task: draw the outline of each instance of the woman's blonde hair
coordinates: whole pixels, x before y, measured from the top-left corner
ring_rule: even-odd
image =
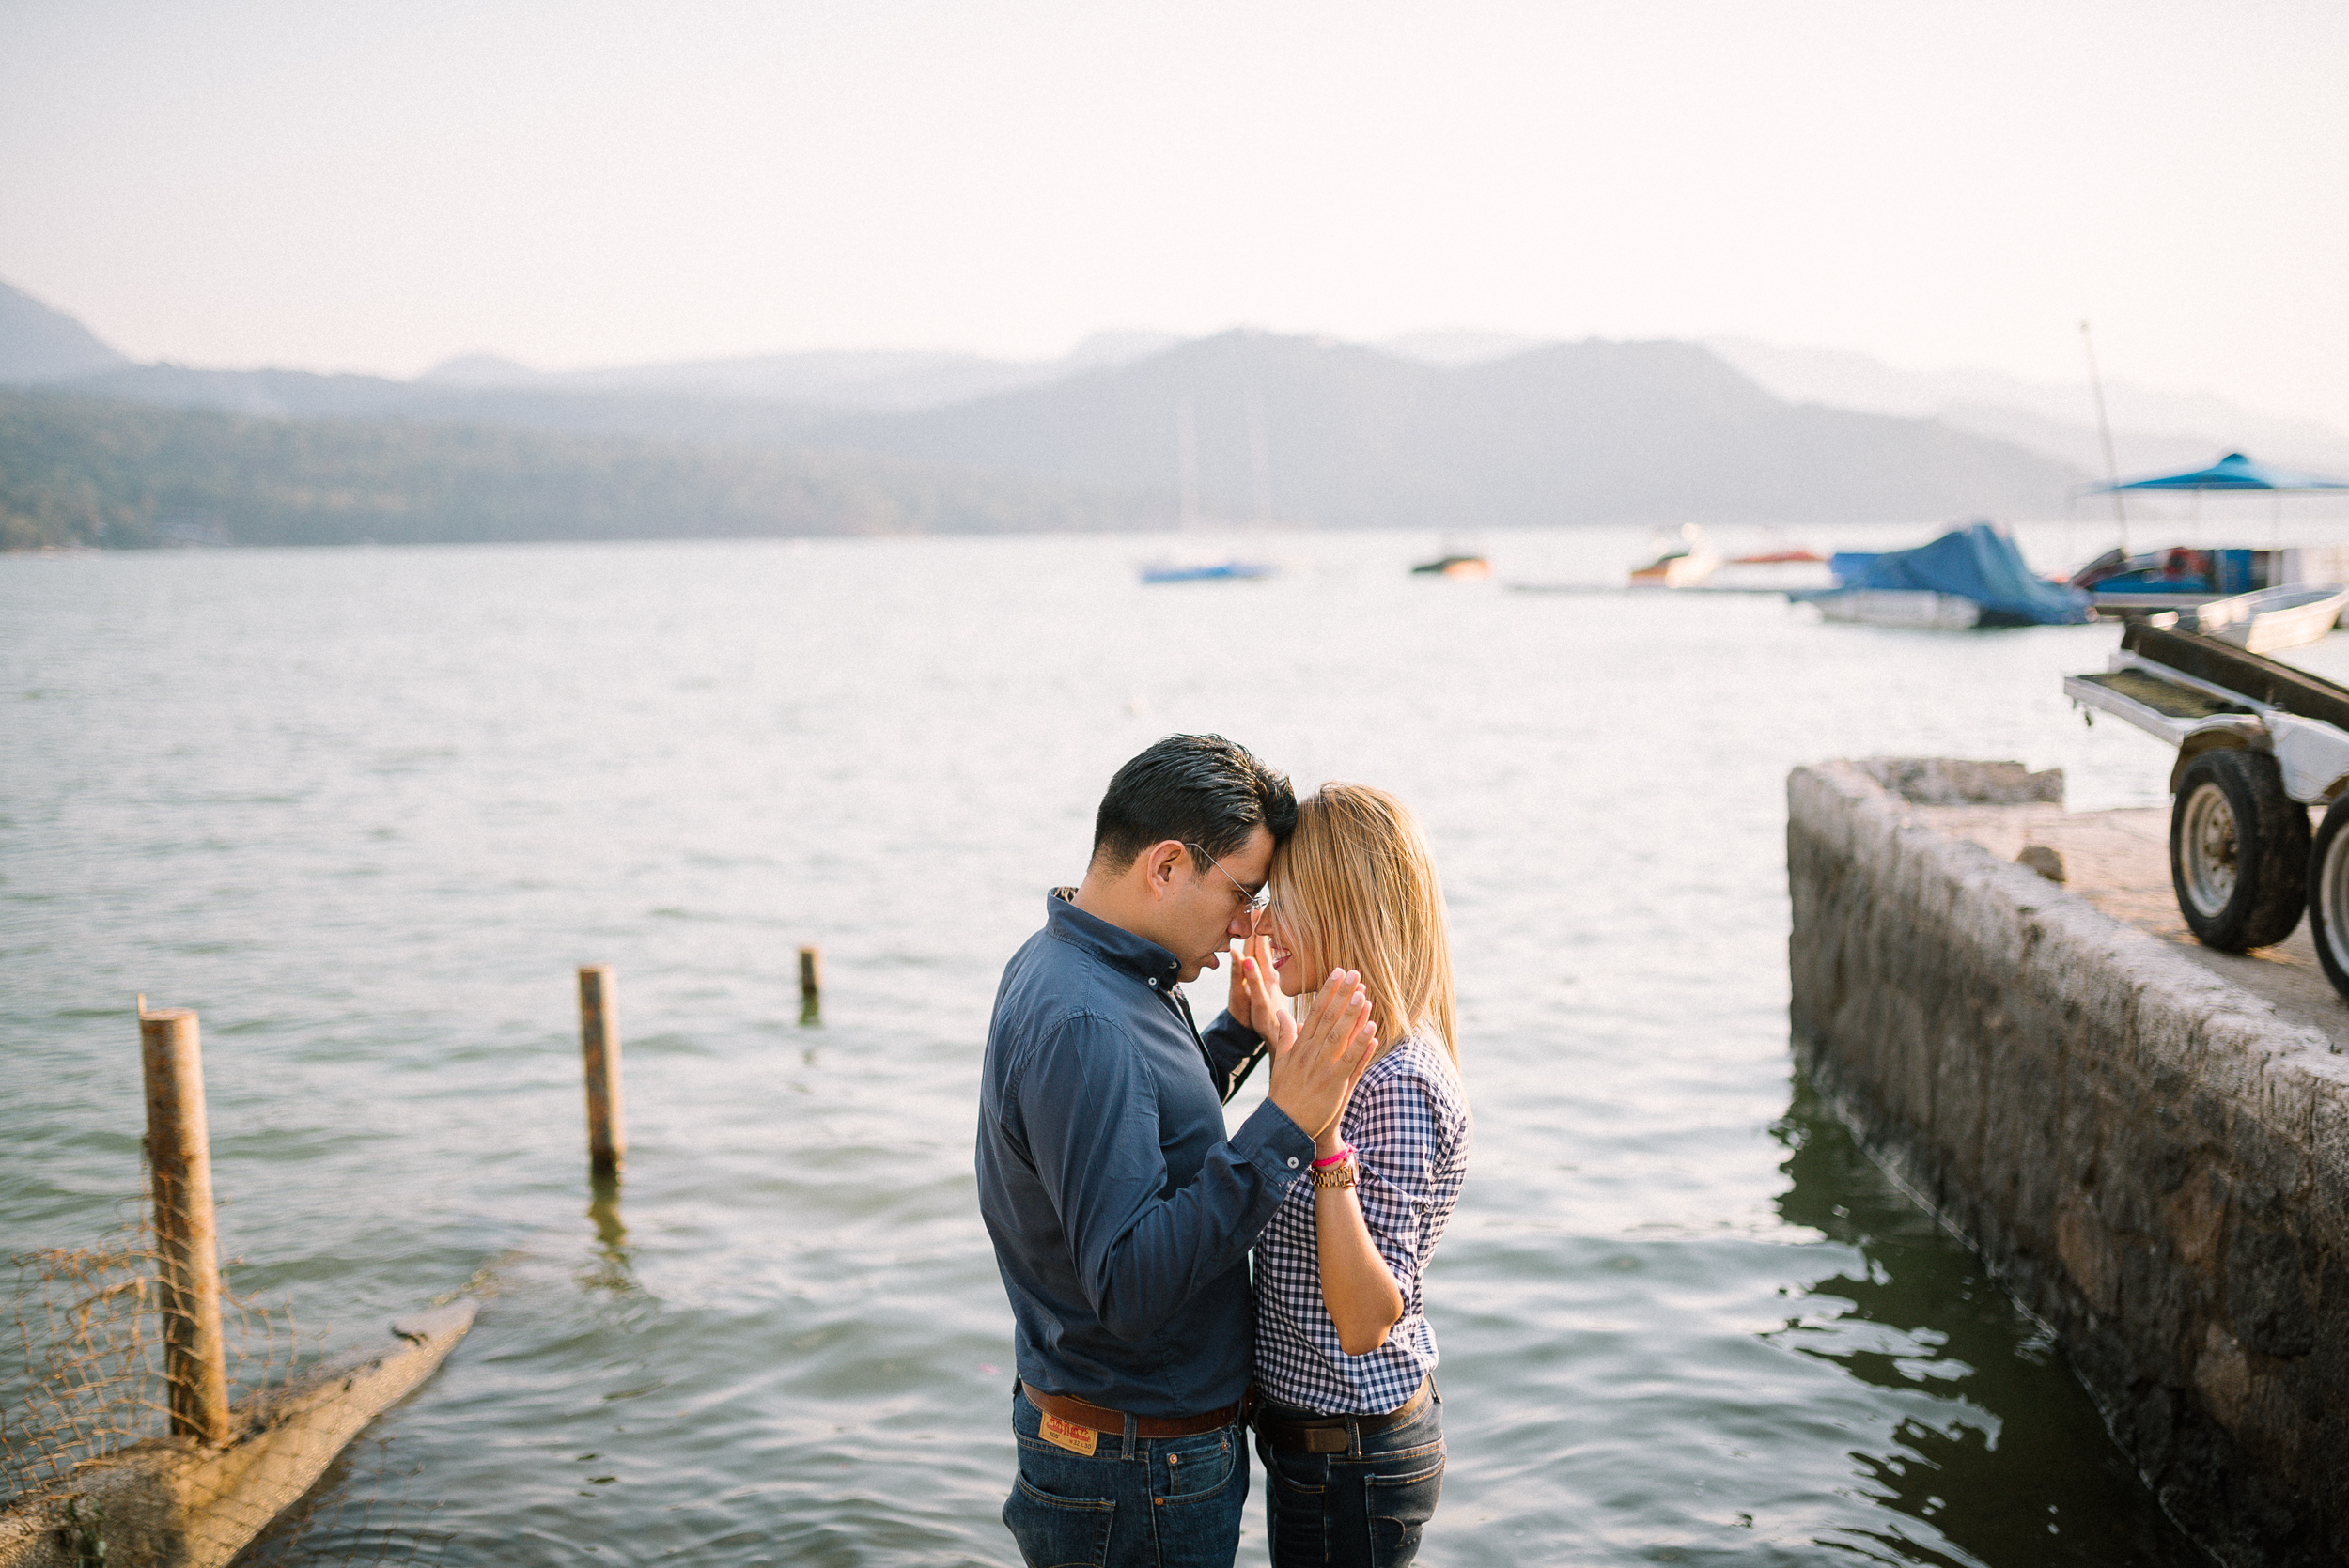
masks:
[[[1316,986],[1333,967],[1359,970],[1384,1048],[1415,1032],[1435,1032],[1456,1069],[1458,1063],[1456,1007],[1442,892],[1431,851],[1416,817],[1401,800],[1384,791],[1358,784],[1331,782],[1298,803],[1297,824],[1270,868],[1271,912],[1296,943],[1299,957],[1319,967],[1306,977]]]

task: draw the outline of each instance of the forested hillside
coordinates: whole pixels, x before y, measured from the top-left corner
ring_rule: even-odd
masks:
[[[336,544],[1114,529],[1166,521],[1166,504],[1116,492],[876,457],[393,420],[272,420],[41,391],[0,391],[0,549],[79,546],[134,548],[176,543]]]

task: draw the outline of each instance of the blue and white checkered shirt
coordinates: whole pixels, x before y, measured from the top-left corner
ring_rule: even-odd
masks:
[[[1376,1062],[1359,1080],[1341,1123],[1342,1136],[1356,1148],[1358,1199],[1373,1241],[1402,1291],[1403,1313],[1380,1347],[1360,1357],[1346,1356],[1321,1296],[1313,1185],[1296,1181],[1258,1240],[1254,1255],[1257,1313],[1256,1378],[1262,1397],[1325,1414],[1388,1412],[1407,1400],[1439,1361],[1435,1339],[1423,1312],[1422,1275],[1450,1219],[1465,1178],[1470,1119],[1467,1102],[1440,1043],[1415,1034]]]

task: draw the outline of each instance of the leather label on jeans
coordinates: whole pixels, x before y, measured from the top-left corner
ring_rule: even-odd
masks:
[[[1100,1436],[1097,1431],[1070,1422],[1050,1413],[1043,1413],[1039,1435],[1047,1440],[1081,1456],[1094,1456]]]

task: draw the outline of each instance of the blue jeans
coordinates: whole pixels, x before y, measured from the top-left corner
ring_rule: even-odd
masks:
[[[1081,1456],[1039,1436],[1042,1413],[1021,1391],[1013,1399],[1013,1420],[1019,1452],[1019,1474],[1002,1514],[1030,1568],[1231,1568],[1250,1483],[1244,1436],[1238,1422],[1211,1432],[1178,1437],[1142,1437],[1104,1432],[1093,1456]]]
[[[1349,1429],[1346,1452],[1330,1453],[1275,1451],[1260,1433],[1256,1449],[1268,1473],[1266,1505],[1272,1568],[1402,1568],[1416,1558],[1423,1528],[1437,1508],[1447,1453],[1440,1421],[1440,1395],[1433,1391],[1420,1414],[1397,1426],[1370,1434]],[[1268,1405],[1260,1415],[1296,1419],[1312,1413]]]

